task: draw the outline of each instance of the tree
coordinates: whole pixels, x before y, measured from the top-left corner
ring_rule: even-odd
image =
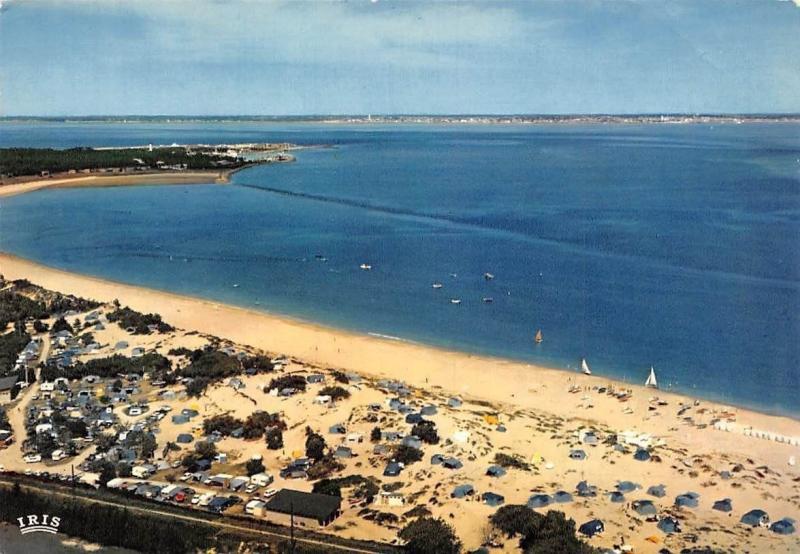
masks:
[[[413,426],[411,433],[427,444],[437,444],[439,441],[439,437],[436,428],[435,423],[427,420],[423,420]]]
[[[265,471],[265,467],[261,459],[250,459],[246,464],[247,475],[251,476]]]
[[[267,448],[271,450],[277,450],[282,448],[283,446],[282,430],[278,427],[271,427],[267,429],[266,438]]]
[[[211,442],[205,441],[196,442],[195,449],[200,458],[205,459],[213,459],[217,453],[217,449],[215,444]]]
[[[325,456],[326,443],[323,437],[307,428],[307,437],[305,446],[306,450],[306,456],[316,461],[321,459]]]
[[[330,396],[333,401],[336,401],[341,399],[345,399],[350,397],[350,392],[340,386],[326,386],[320,390],[319,395],[324,396]]]
[[[100,468],[99,473],[99,478],[98,480],[101,486],[105,487],[108,482],[116,477],[116,470],[114,464],[108,461],[103,461]]]
[[[46,332],[49,328],[47,324],[37,319],[38,320],[34,320],[33,324],[33,328],[35,332],[40,333]]]
[[[575,524],[574,520],[566,518],[563,512],[554,511],[550,510],[546,515],[537,517],[534,525],[527,529],[526,534],[520,542],[520,546],[526,554],[555,554],[566,552],[577,554],[591,554],[599,551],[577,538],[575,531]]]
[[[395,450],[394,455],[395,461],[400,462],[406,465],[416,462],[422,459],[423,453],[421,450],[407,445],[398,445]]]
[[[544,517],[527,506],[523,505],[507,505],[499,508],[490,518],[491,524],[510,538],[516,535],[525,535],[538,524],[540,519]]]
[[[440,518],[422,517],[410,523],[400,531],[399,536],[406,542],[405,550],[411,554],[458,554],[461,549],[461,542],[457,537],[452,527]]]
[[[204,433],[208,435],[215,432],[227,437],[236,429],[243,426],[243,422],[240,420],[230,415],[223,414],[214,416],[205,420],[203,424]]]
[[[330,496],[341,497],[341,487],[338,481],[329,479],[322,479],[314,484],[312,491],[313,493],[324,494]]]
[[[370,434],[370,440],[373,442],[379,442],[382,438],[382,432],[380,427],[376,426],[372,430]]]
[[[64,317],[59,317],[53,324],[51,331],[52,334],[55,334],[65,330],[71,334],[73,333],[73,329]]]

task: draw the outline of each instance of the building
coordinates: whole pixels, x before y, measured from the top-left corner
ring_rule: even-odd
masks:
[[[270,499],[265,508],[265,514],[266,518],[276,523],[286,525],[290,524],[293,516],[295,525],[309,527],[326,526],[336,519],[340,513],[341,498],[321,494],[309,493],[287,489],[283,489]]]
[[[15,374],[11,376],[3,377],[0,378],[0,405],[10,402],[12,398],[11,397],[12,390],[17,382],[17,378]]]

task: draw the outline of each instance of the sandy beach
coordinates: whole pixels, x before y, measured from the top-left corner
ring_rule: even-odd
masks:
[[[216,336],[235,344],[297,359],[285,371],[310,371],[315,367],[356,372],[366,379],[364,386],[351,388],[353,397],[326,408],[310,402],[314,395],[287,399],[263,395],[264,376],[244,377],[245,393],[220,384],[209,389],[200,400],[188,403],[204,417],[227,412],[243,419],[256,408],[280,412],[289,425],[282,456],[265,458],[268,469],[276,475],[288,458],[302,453],[305,424],[325,432],[331,424],[348,421],[348,431],[370,433],[367,405],[386,403],[390,399],[377,383],[380,378],[396,379],[412,387],[417,401],[446,407],[449,396],[463,398],[465,410],[447,410],[435,418],[442,438],[466,431],[473,435],[468,445],[448,442],[437,449],[464,460],[464,471],[452,473],[423,461],[412,466],[414,480],[402,490],[409,498],[438,498],[430,507],[436,515],[453,520],[459,535],[470,548],[482,544],[485,522],[493,509],[475,501],[444,500],[452,487],[468,480],[480,491],[493,490],[504,494],[507,503],[525,503],[532,493],[571,490],[583,478],[605,491],[614,490],[619,480],[630,479],[646,488],[653,483],[667,485],[666,507],[680,492],[699,491],[703,497],[699,509],[682,511],[685,534],[665,538],[632,519],[627,504],[609,504],[606,495],[556,507],[580,523],[595,516],[605,520],[608,532],[593,545],[632,544],[638,552],[656,552],[664,543],[672,547],[685,544],[686,531],[702,532],[702,542],[723,546],[744,543],[778,552],[792,552],[799,546],[795,537],[782,538],[764,529],[753,532],[710,508],[714,499],[731,498],[738,512],[758,507],[766,510],[775,518],[797,516],[799,469],[788,461],[800,453],[798,446],[746,435],[750,428],[790,437],[800,437],[800,423],[790,418],[774,416],[580,374],[346,332],[260,312],[61,271],[6,254],[0,254],[0,271],[6,279],[27,279],[45,288],[106,302],[116,299],[140,312],[155,312],[180,330],[166,340],[159,335],[137,339],[142,347],[164,352],[175,346],[200,347],[204,336]],[[587,460],[569,460],[569,449],[584,447],[579,437],[587,428],[606,433],[646,434],[657,445],[661,463],[643,464],[604,445],[588,448]],[[343,536],[392,540],[396,530],[361,519],[351,509],[332,530]],[[534,473],[513,470],[499,481],[483,474],[497,451],[521,456],[539,467]],[[358,456],[346,464],[351,471],[380,479],[382,467],[367,444],[354,446]],[[262,442],[227,439],[219,445],[237,465],[264,450]],[[1,456],[7,468],[30,469],[20,462],[19,442]],[[748,474],[734,484],[718,479],[718,473],[740,464]],[[630,389],[633,394],[624,402],[597,390],[600,386]],[[126,338],[124,331],[112,326],[98,337],[104,345]],[[177,435],[182,429],[164,421],[160,441]],[[278,480],[274,485],[310,490],[312,483]],[[496,417],[507,429],[499,434],[485,417]],[[402,429],[402,422],[387,418],[383,424]],[[713,428],[719,420],[727,422],[728,431]],[[645,498],[644,490],[629,495],[627,499]],[[176,400],[176,409],[186,405],[186,400]],[[389,511],[404,513],[410,506]]]
[[[197,171],[166,172],[126,174],[94,175],[77,174],[71,175],[60,174],[51,178],[4,183],[0,182],[0,198],[12,196],[49,188],[109,187],[114,186],[151,185],[227,183],[230,176],[234,171],[227,170],[221,171]]]

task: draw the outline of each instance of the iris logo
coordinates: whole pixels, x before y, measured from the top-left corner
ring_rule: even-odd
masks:
[[[56,534],[61,521],[59,517],[53,517],[46,514],[40,515],[30,515],[16,518],[19,524],[21,534],[24,534],[36,532],[44,532],[54,534]]]

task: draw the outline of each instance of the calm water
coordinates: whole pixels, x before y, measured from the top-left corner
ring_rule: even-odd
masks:
[[[652,363],[662,384],[686,392],[775,412],[800,415],[800,252],[800,125],[471,127],[367,127],[238,123],[165,125],[53,124],[0,124],[0,145],[56,146],[285,140],[303,144],[328,143],[336,147],[302,151],[296,164],[253,168],[237,174],[231,187],[204,186],[142,187],[47,191],[3,200],[0,212],[0,248],[57,267],[282,313],[360,331],[379,333],[442,346],[573,368],[586,356],[595,373],[642,383]],[[546,340],[536,347],[531,338],[542,327]],[[360,263],[372,264],[372,271],[359,270]]]
[[[21,535],[17,526],[0,522],[0,554],[82,554],[87,552],[107,554],[137,554],[136,551],[114,547],[103,547],[93,544],[87,544],[81,541],[62,535],[53,535],[46,533],[32,533]]]

